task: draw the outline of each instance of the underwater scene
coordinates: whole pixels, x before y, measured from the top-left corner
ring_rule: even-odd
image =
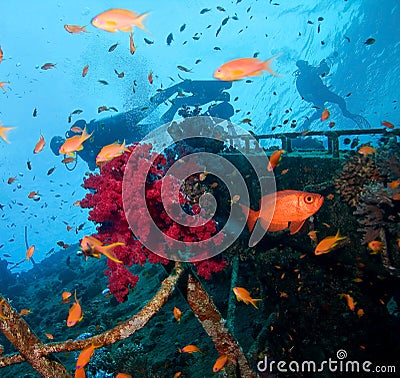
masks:
[[[29,1],[0,1],[0,263],[0,377],[159,378],[393,376],[400,371],[400,122],[398,81],[400,77],[400,3],[396,1],[351,0],[313,1],[289,0],[145,0]]]

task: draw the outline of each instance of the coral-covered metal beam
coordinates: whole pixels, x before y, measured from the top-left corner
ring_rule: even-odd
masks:
[[[120,325],[99,335],[83,340],[67,340],[64,342],[43,344],[32,333],[28,326],[10,306],[6,302],[2,302],[1,313],[0,328],[7,337],[22,353],[9,356],[0,357],[0,367],[26,360],[45,377],[71,377],[60,372],[54,375],[57,366],[41,364],[42,371],[35,367],[39,364],[37,361],[47,360],[44,356],[49,354],[69,351],[80,350],[93,344],[104,346],[113,344],[117,341],[127,338],[137,331],[145,326],[148,322],[162,307],[166,302],[173,291],[178,281],[184,270],[183,266],[177,262],[172,273],[163,281],[160,288],[154,297],[135,315],[130,318]],[[18,344],[29,345],[29,356],[25,349],[20,349]],[[52,369],[52,375],[43,375],[47,368]],[[16,317],[24,324],[16,324]],[[10,317],[10,308],[14,315]],[[54,364],[53,360],[50,364]]]
[[[381,240],[382,244],[381,256],[381,260],[384,267],[389,273],[390,274],[397,277],[400,277],[400,273],[399,269],[393,266],[391,262],[390,254],[388,248],[385,229],[382,226],[379,231],[379,236]]]
[[[258,377],[249,364],[244,353],[236,340],[226,327],[225,322],[212,300],[196,278],[190,275],[188,283],[187,299],[190,306],[201,323],[203,327],[214,343],[216,348],[221,355],[227,355],[230,361],[236,364],[239,368],[241,377],[252,378]],[[229,376],[237,376],[234,372],[230,374],[228,365],[227,370]]]
[[[56,376],[60,378],[71,378],[71,375],[67,371],[63,365],[56,361],[51,360],[42,354],[38,354],[37,351],[39,346],[43,345],[39,338],[34,334],[27,324],[13,307],[8,303],[4,297],[0,296],[0,329],[8,340],[17,348],[26,361],[45,378],[51,378]],[[1,363],[3,359],[7,362],[7,355],[0,360],[0,366],[6,366]],[[8,362],[15,361],[15,354],[12,358],[8,358]]]

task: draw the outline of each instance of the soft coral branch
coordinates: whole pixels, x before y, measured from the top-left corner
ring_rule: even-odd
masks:
[[[90,208],[89,215],[89,220],[98,223],[96,238],[105,243],[124,242],[124,246],[116,247],[114,251],[116,257],[124,263],[120,264],[108,260],[108,268],[105,272],[108,278],[110,292],[121,302],[126,300],[130,289],[134,288],[138,280],[127,268],[133,264],[144,264],[147,260],[151,263],[168,263],[168,260],[151,252],[140,243],[140,239],[148,237],[151,229],[149,222],[143,215],[143,211],[148,211],[152,220],[163,233],[176,240],[188,242],[202,242],[212,237],[217,231],[215,220],[210,220],[201,226],[192,227],[179,224],[173,220],[167,215],[163,206],[161,192],[162,185],[166,185],[169,193],[178,193],[176,206],[181,207],[184,203],[185,195],[182,191],[179,180],[171,176],[165,176],[167,161],[164,155],[158,155],[150,151],[152,145],[148,144],[129,146],[129,151],[102,166],[99,174],[91,174],[84,182],[84,188],[91,190],[80,203],[82,208]],[[126,199],[125,208],[129,209],[129,220],[133,219],[132,228],[138,230],[138,235],[133,235],[125,215],[122,191],[122,184],[124,177],[125,169],[131,154],[134,148],[136,160],[128,163],[134,165],[130,172],[142,172],[151,162],[146,181],[145,192],[147,210],[142,208],[140,199],[141,193],[133,190],[131,195]],[[196,263],[199,275],[209,279],[212,272],[217,272],[223,269],[227,263],[221,259],[213,259]],[[128,180],[138,180],[137,176],[133,175]],[[215,244],[219,243],[222,239],[218,238]]]

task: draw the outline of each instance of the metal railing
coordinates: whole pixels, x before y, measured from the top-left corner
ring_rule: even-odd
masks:
[[[352,130],[321,131],[310,131],[306,133],[296,132],[291,132],[275,134],[253,134],[253,137],[258,141],[265,139],[280,139],[282,143],[282,149],[289,153],[293,152],[292,141],[293,140],[299,137],[320,136],[324,136],[327,138],[328,146],[327,152],[335,158],[339,158],[339,138],[343,136],[365,135],[400,136],[400,129],[388,129],[385,128],[381,129],[374,129]],[[246,154],[251,151],[250,138],[247,134],[241,134],[243,135],[229,136],[230,145],[234,145],[234,141],[237,139],[244,141]]]

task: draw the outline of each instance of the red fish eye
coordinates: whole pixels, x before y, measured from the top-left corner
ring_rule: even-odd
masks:
[[[308,195],[304,197],[304,201],[308,204],[309,204],[313,203],[314,199],[312,196]]]

